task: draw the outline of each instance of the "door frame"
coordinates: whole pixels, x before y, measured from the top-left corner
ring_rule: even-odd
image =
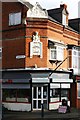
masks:
[[[47,110],[48,108],[48,84],[40,85],[42,84],[38,85],[34,84],[32,87],[32,110],[40,110],[42,109],[38,107],[38,103],[40,99],[41,100],[41,104],[43,104],[44,101],[47,101],[46,105],[47,103]],[[45,98],[43,97],[44,89],[43,89],[46,85],[47,89],[47,91],[46,91],[47,93],[47,97]],[[38,94],[38,88],[41,87],[41,98],[38,98],[38,96],[39,92]],[[34,91],[34,87],[36,87],[36,98],[33,97]],[[33,104],[34,99],[36,102],[36,108],[33,107],[34,102]]]

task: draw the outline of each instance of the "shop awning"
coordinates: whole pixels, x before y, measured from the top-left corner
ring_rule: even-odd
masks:
[[[70,73],[62,72],[58,73],[60,72],[55,72],[57,73],[52,73],[50,76],[51,81],[53,82],[51,83],[72,83],[73,81],[73,79],[70,79]]]
[[[31,79],[31,77],[30,73],[29,73],[25,71],[6,71],[2,72],[2,79]]]
[[[52,79],[52,82],[55,83],[72,83],[73,81],[73,79]]]
[[[32,83],[49,83],[49,73],[31,73],[32,77]]]
[[[4,71],[2,74],[2,79],[3,77],[2,82],[2,89],[30,89],[30,83],[31,77],[30,73],[29,73],[25,71]]]
[[[2,84],[2,88],[5,89],[30,89],[30,84]]]
[[[49,79],[47,78],[32,78],[32,83],[49,83]]]

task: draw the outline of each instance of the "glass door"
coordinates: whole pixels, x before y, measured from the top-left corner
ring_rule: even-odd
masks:
[[[44,109],[48,109],[48,87],[46,86],[36,86],[32,87],[32,106],[33,110],[41,110],[41,105],[43,102],[44,106]]]

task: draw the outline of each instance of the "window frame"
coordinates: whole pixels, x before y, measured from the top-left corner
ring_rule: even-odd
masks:
[[[2,59],[2,48],[0,46],[0,59]]]
[[[78,62],[79,57],[79,53],[80,51],[78,49],[74,49],[73,47],[72,52],[72,68],[74,69],[78,69],[79,67],[79,62],[78,64],[79,60]],[[74,53],[75,51],[75,55]],[[76,61],[75,62],[75,60],[76,60]]]
[[[62,23],[65,27],[67,25],[66,16],[67,15],[63,13],[62,16]]]
[[[63,61],[63,58],[64,58],[64,51],[62,46],[54,46],[50,48],[50,60],[53,60],[53,61],[58,60],[58,61]],[[56,55],[52,55],[57,57],[54,58],[51,57],[51,51],[53,51]],[[61,52],[60,52],[59,48],[61,48],[62,49]],[[60,54],[62,54],[62,55],[60,55]],[[60,56],[62,56],[62,58]],[[59,54],[59,53],[61,53]],[[55,49],[54,49],[55,48]],[[60,56],[59,56],[60,55]]]
[[[9,16],[9,26],[12,26],[21,24],[21,12],[16,12],[14,13],[10,13]],[[16,20],[17,17],[18,20]]]
[[[80,82],[78,82],[77,85],[77,98],[80,99]]]
[[[21,103],[30,103],[31,102],[30,95],[30,89],[17,89],[13,88],[15,89],[3,89],[3,94],[2,101],[4,102],[8,102]],[[24,91],[25,91],[25,92],[24,93]]]

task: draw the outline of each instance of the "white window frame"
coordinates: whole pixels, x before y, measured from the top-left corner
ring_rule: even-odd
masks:
[[[0,48],[0,59],[2,59],[2,48]]]
[[[67,25],[66,16],[65,14],[62,14],[62,23],[65,27]]]
[[[80,83],[77,83],[77,98],[79,98],[80,100]]]
[[[78,49],[74,49],[73,47],[72,52],[72,68],[74,69],[78,69],[78,57],[79,59],[78,54],[79,53]],[[75,54],[74,55],[74,53],[75,53]]]
[[[16,12],[18,13],[10,13],[9,16],[9,26],[14,25],[22,24],[21,23],[21,12]]]
[[[50,60],[54,60],[63,61],[64,53],[63,54],[64,51],[62,46],[55,46],[52,48],[50,48]],[[51,54],[52,51],[57,55],[53,55],[56,57],[52,58]],[[62,50],[60,52],[60,47]],[[55,49],[54,50],[54,48],[55,48]]]
[[[50,60],[56,60],[57,58],[57,54],[56,47],[52,48],[50,48]],[[55,54],[53,56],[55,57],[52,57],[52,52]]]
[[[79,66],[78,67],[80,72],[80,51],[79,49],[78,56],[78,61],[79,65],[78,63]]]

